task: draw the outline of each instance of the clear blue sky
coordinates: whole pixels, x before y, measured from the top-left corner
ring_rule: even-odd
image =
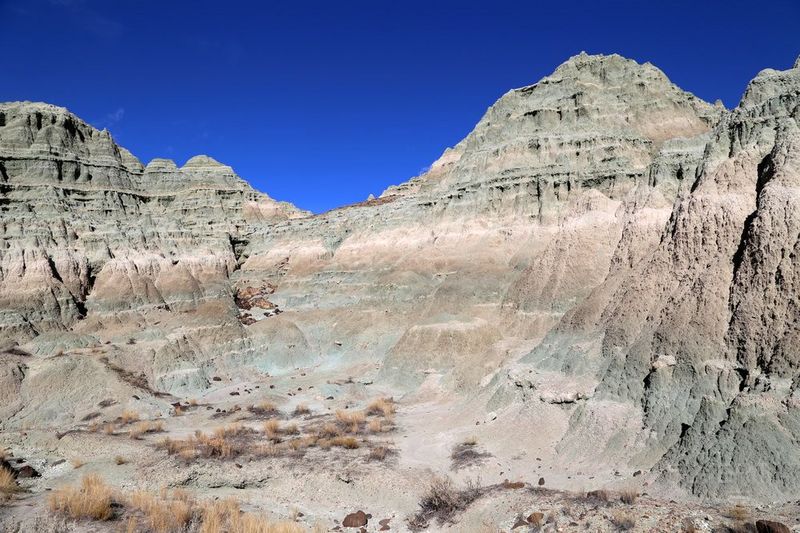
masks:
[[[800,4],[797,0],[749,2],[675,1],[559,2],[379,1],[262,2],[35,0],[0,0],[0,49],[4,50],[0,78],[0,101],[35,100],[65,106],[94,125],[109,128],[117,141],[145,162],[155,157],[169,157],[181,164],[193,154],[206,153],[230,165],[256,188],[315,212],[364,199],[413,176],[468,133],[488,106],[510,88],[532,84],[576,52],[616,53],[657,65],[677,84],[711,102],[720,97],[729,108],[735,106],[749,80],[763,67],[789,68],[800,53]]]

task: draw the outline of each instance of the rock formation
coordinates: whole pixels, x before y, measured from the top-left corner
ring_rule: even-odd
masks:
[[[443,390],[490,410],[563,421],[549,438],[561,461],[602,461],[615,467],[657,472],[659,484],[702,497],[739,495],[788,500],[800,488],[798,370],[798,279],[800,147],[800,68],[759,73],[734,111],[707,103],[673,85],[659,69],[618,56],[574,56],[537,84],[508,92],[489,108],[473,131],[422,174],[367,201],[314,216],[253,190],[228,167],[202,155],[180,167],[159,158],[144,166],[105,132],[96,130],[62,108],[32,103],[0,104],[0,336],[8,348],[0,365],[1,429],[33,422],[68,424],[103,398],[135,395],[144,403],[158,405],[158,393],[206,393],[218,386],[211,376],[237,377],[254,371],[276,375],[300,367],[379,366],[379,381],[412,398]],[[103,360],[79,356],[100,346],[111,346]],[[75,382],[92,392],[75,395]],[[36,396],[43,386],[51,391],[47,399]],[[56,413],[54,402],[71,407]]]

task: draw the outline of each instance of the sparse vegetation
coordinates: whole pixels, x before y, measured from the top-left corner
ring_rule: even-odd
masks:
[[[55,491],[48,500],[50,510],[73,519],[88,519],[104,521],[111,519],[113,515],[112,502],[112,490],[99,476],[92,474],[83,477],[79,486],[64,487]]]
[[[119,455],[117,455],[116,457],[115,455],[114,461],[116,465],[123,465],[127,463],[127,460],[123,457]]]
[[[73,467],[74,469],[78,469],[82,467],[85,463],[86,462],[79,458],[72,458],[71,460],[70,458],[70,463]]]

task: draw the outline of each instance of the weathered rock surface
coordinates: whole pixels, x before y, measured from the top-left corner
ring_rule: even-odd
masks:
[[[253,190],[228,167],[202,155],[179,167],[165,159],[143,165],[110,138],[59,107],[27,103],[0,104],[0,340],[21,345],[32,355],[4,352],[0,359],[0,428],[47,422],[64,425],[93,411],[107,397],[148,410],[164,409],[169,402],[156,393],[195,394],[220,386],[212,377],[259,373],[281,374],[298,367],[380,365],[380,381],[410,396],[444,390],[496,410],[559,416],[565,420],[552,442],[563,461],[604,461],[624,471],[656,471],[660,482],[703,497],[742,495],[789,499],[799,488],[798,334],[798,181],[800,177],[800,69],[762,71],[751,83],[735,111],[711,105],[674,86],[658,68],[618,57],[580,54],[536,84],[508,92],[489,108],[472,133],[433,164],[429,171],[364,202],[314,216]]]

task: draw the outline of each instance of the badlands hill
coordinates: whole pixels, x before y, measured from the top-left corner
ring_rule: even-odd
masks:
[[[789,71],[764,70],[750,83],[735,110],[707,103],[673,85],[658,68],[619,57],[580,55],[571,58],[538,83],[508,92],[490,107],[472,132],[422,174],[365,202],[315,216],[257,192],[225,165],[197,155],[181,167],[161,158],[144,166],[105,131],[97,130],[61,107],[27,102],[0,104],[0,445],[43,474],[29,486],[34,503],[43,490],[76,480],[91,468],[121,487],[186,487],[201,495],[223,495],[233,487],[255,507],[285,518],[292,508],[327,524],[359,506],[403,530],[429,475],[448,472],[458,481],[477,474],[488,481],[545,479],[548,487],[568,491],[631,490],[678,501],[790,503],[800,490],[800,290],[800,204],[800,61]],[[284,413],[309,405],[312,413],[300,425],[300,432],[339,409],[360,408],[378,395],[395,398],[390,464],[365,466],[357,454],[331,462],[320,448],[306,453],[302,463],[240,450],[249,459],[244,470],[208,458],[188,465],[159,450],[156,440],[120,438],[127,414],[167,422],[165,433],[175,440],[235,419],[262,400],[276,403]],[[485,503],[460,523],[510,529],[515,517]],[[466,470],[451,464],[466,439],[481,450]],[[126,453],[135,468],[112,465],[115,453]],[[63,461],[78,455],[87,463],[79,471]],[[33,527],[19,511],[10,520],[19,527]],[[118,424],[105,434],[90,426],[100,422]]]

